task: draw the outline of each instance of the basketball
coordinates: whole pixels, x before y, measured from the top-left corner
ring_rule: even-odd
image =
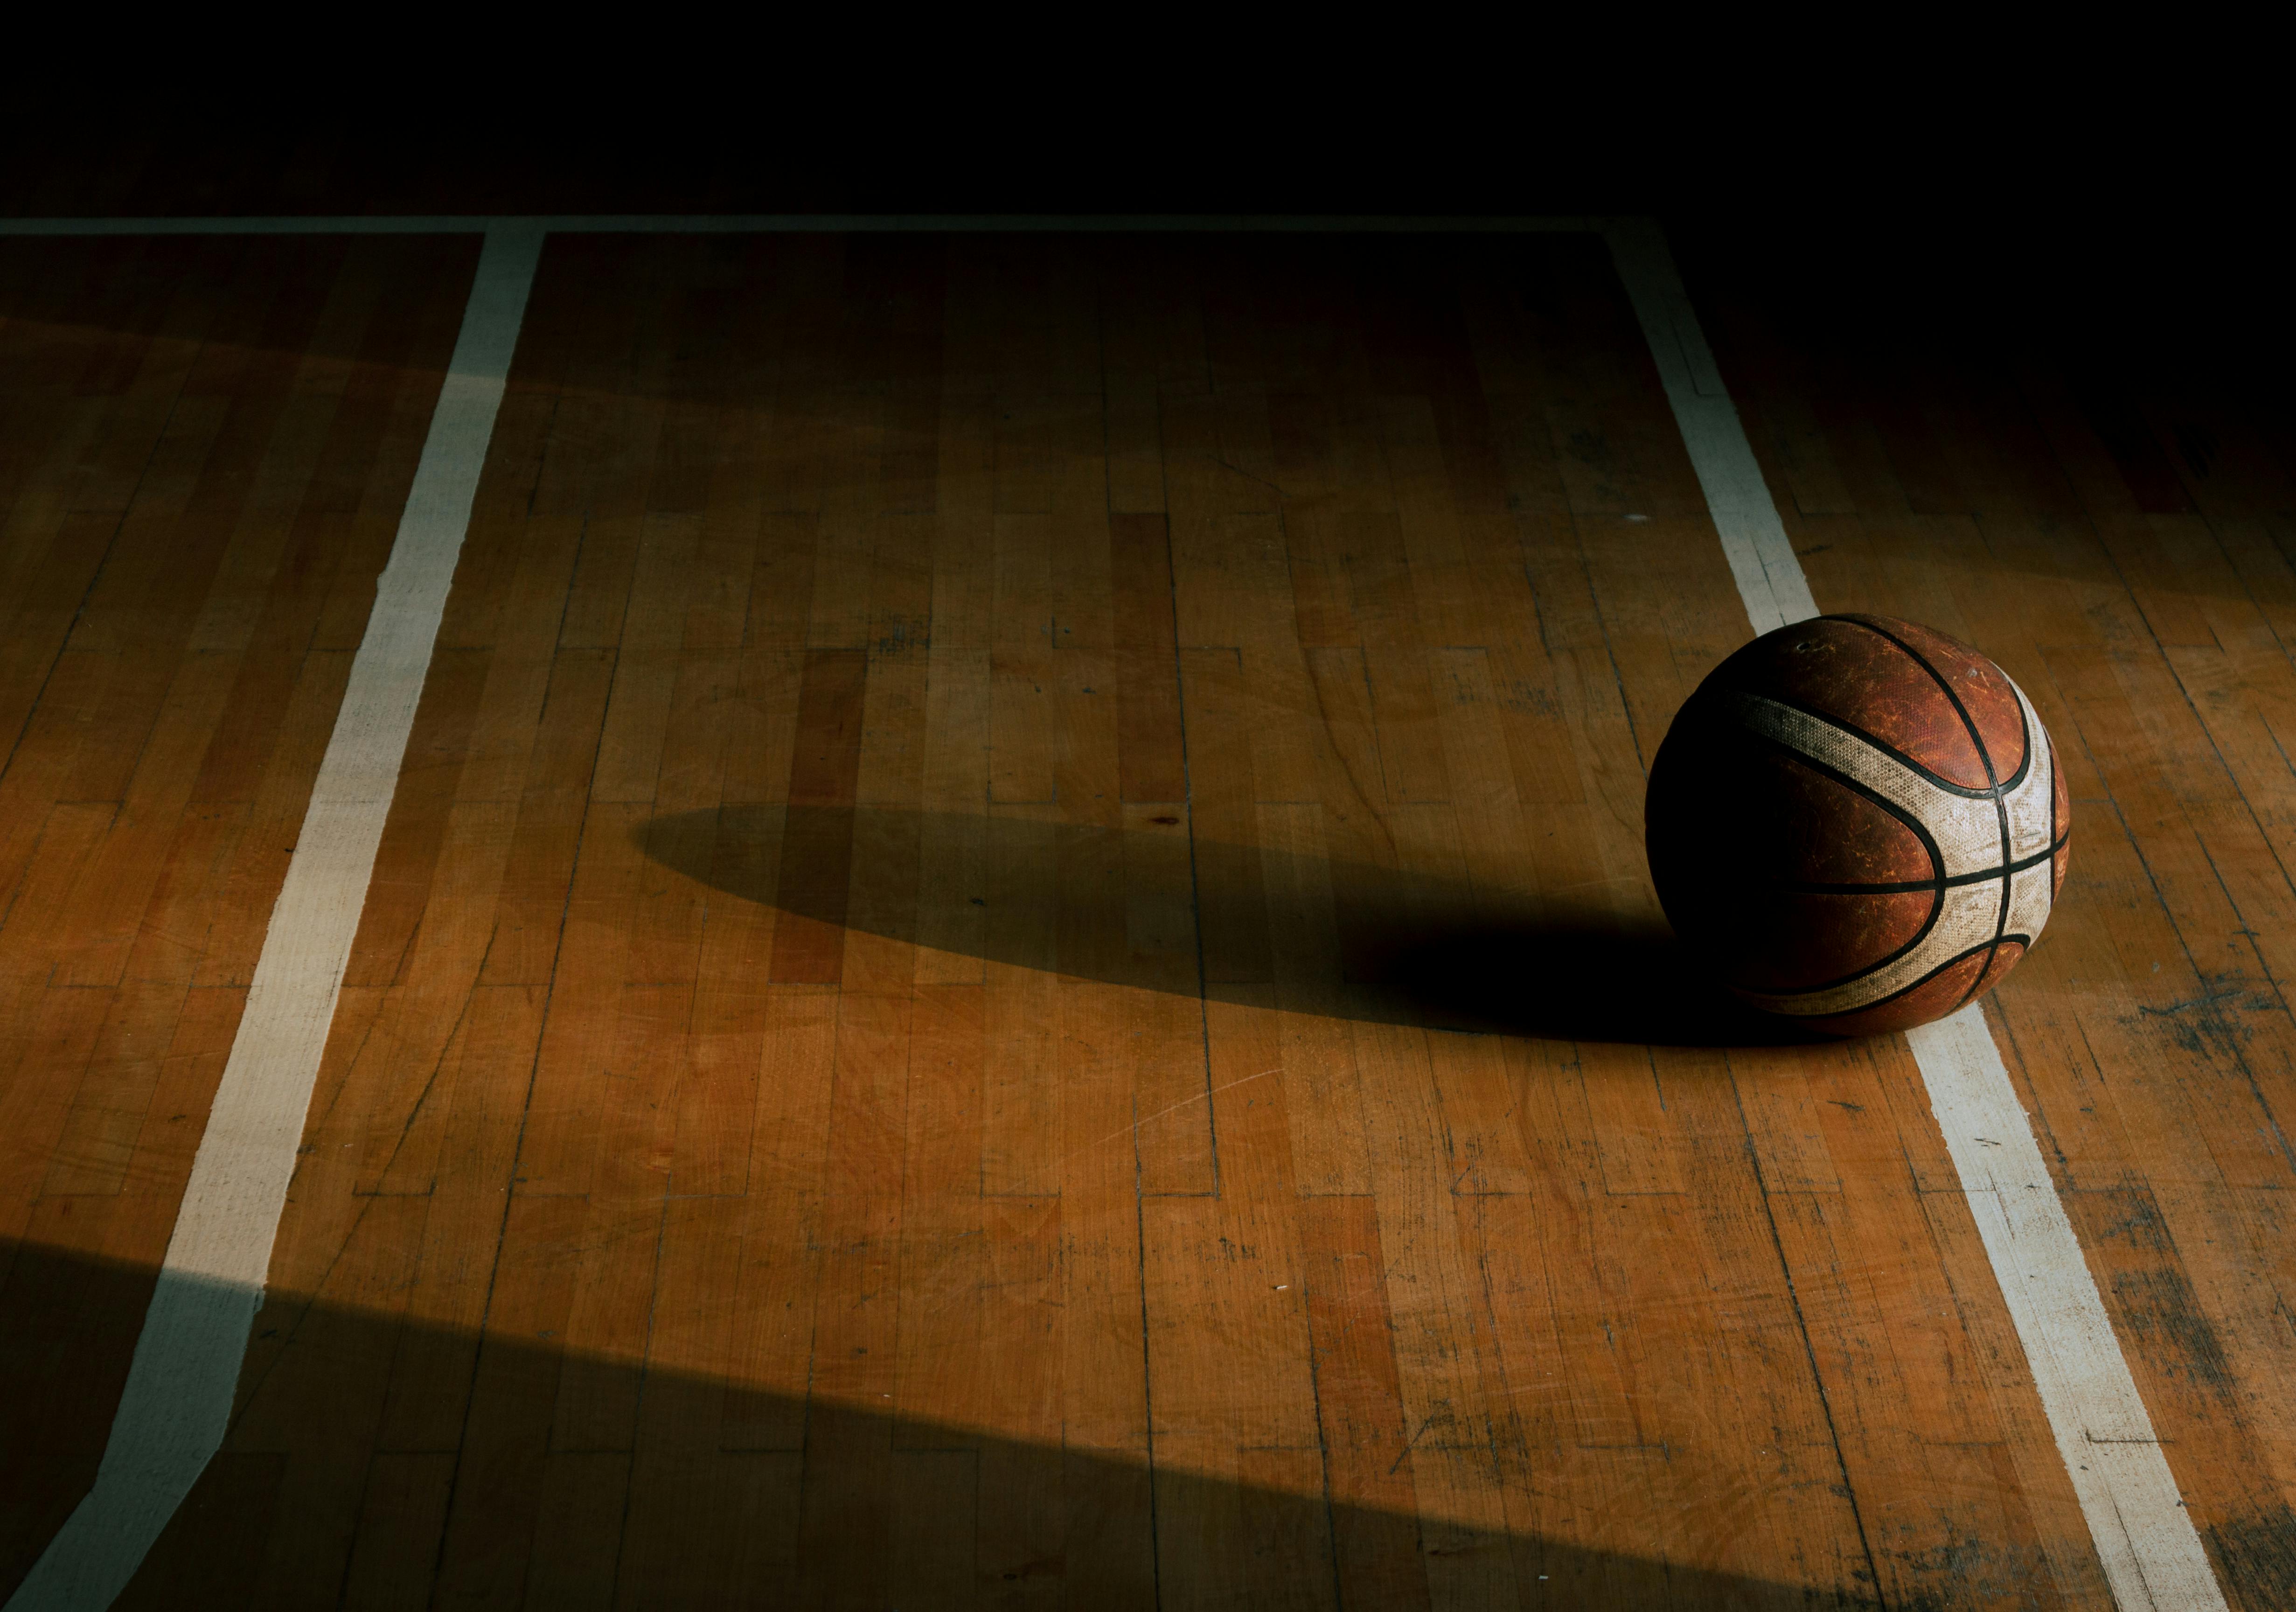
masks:
[[[1882,616],[1837,615],[1798,622],[1759,637],[1715,668],[1677,714],[1651,769],[1645,811],[1646,850],[1656,892],[1678,935],[1746,1003],[1820,1031],[1851,1036],[1906,1029],[1940,1017],[1989,990],[2039,938],[2067,868],[2070,805],[2051,740],[2025,694],[1988,657],[1939,631]]]

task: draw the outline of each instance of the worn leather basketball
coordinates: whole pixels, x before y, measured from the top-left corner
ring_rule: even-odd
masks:
[[[1890,617],[1848,615],[1816,618],[1763,635],[1718,665],[1679,711],[1650,770],[1645,841],[1655,888],[1677,932],[1744,1001],[1817,1029],[1849,1036],[1905,1029],[1940,1017],[1990,989],[2039,938],[2067,868],[2070,806],[2052,743],[2025,694],[1986,656],[1940,632]]]

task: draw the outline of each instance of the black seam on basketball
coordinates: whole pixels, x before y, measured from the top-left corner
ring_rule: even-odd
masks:
[[[2037,736],[2036,725],[2021,692],[2017,699],[2023,760],[2016,777],[2002,787],[2003,794],[1996,800],[2000,814],[2005,863],[2002,875],[2000,905],[1996,934],[1989,955],[1955,1010],[1972,1000],[1992,975],[2000,950],[2007,942],[2006,924],[2014,899],[2014,867],[2008,862],[2013,850],[2013,838],[2005,812],[2005,793],[2027,777],[2032,767],[2038,736],[2041,744],[2048,744],[2045,735]],[[2054,830],[2055,756],[2051,744],[2048,753],[2050,772],[2034,781],[2046,785],[2050,802],[2050,827]],[[2050,860],[2069,838],[2069,834],[2059,836],[2047,853]],[[2030,938],[2023,940],[2023,950],[2030,950]],[[2054,882],[2050,900],[2054,905]]]
[[[1880,737],[1819,708],[1773,692],[1751,688],[1733,690],[1799,712],[1868,744],[1940,790],[1969,800],[1998,800],[1997,789],[1973,788],[1953,782]]]
[[[2011,785],[2004,785],[1997,797],[2004,859],[1996,933],[1985,964],[1977,972],[1967,991],[1955,1005],[1956,1011],[1973,999],[1987,979],[1991,977],[2006,931],[2006,923],[2014,900],[2014,880],[2010,863],[2013,851],[2013,837],[2006,814],[2005,792]],[[2018,776],[2021,781],[2029,770],[2034,749],[2034,736],[2021,696],[2017,703],[2024,761]],[[1980,736],[1976,739],[1990,776],[1994,776],[1988,753]],[[2051,786],[2052,824],[2054,829],[2054,777],[2046,780]]]
[[[1943,878],[1939,880],[1863,883],[1779,882],[1765,888],[1784,892],[1824,894],[1885,894],[1906,893],[1968,885],[2016,875],[2047,863],[2069,843],[2069,833],[2046,850],[2007,865]]]
[[[1886,639],[1930,676],[1958,714],[1984,768],[1996,809],[2003,859],[1995,936],[1988,946],[1986,964],[1979,969],[1968,990],[1954,1006],[1955,1011],[1965,1003],[1989,972],[2005,931],[2013,893],[2013,881],[2005,870],[2013,859],[2013,841],[2003,794],[2006,787],[1993,762],[1984,736],[1949,679],[1911,645],[1871,621],[1841,618]],[[2033,748],[2022,700],[2017,700],[2022,755],[2018,776],[2021,780],[2030,764]]]
[[[2036,753],[2035,738],[2036,731],[2029,716],[2026,701],[2021,694],[2017,700],[2023,753],[2019,769],[1998,785],[2004,795],[2015,790],[2024,780],[2032,769]]]
[[[1833,780],[1877,805],[1913,832],[1920,841],[1934,871],[1931,909],[1915,935],[1897,950],[1833,983],[1840,983],[1887,965],[1921,943],[1941,917],[1944,910],[1945,864],[1940,848],[1926,825],[1866,785],[1808,754],[1768,736],[1748,729],[1749,737],[1816,773]]]
[[[1899,947],[1844,975],[1808,989],[1821,990],[1835,988],[1891,964],[1922,944],[1941,919],[1945,912],[1944,877],[1945,862],[1941,850],[1926,824],[1868,785],[1809,754],[1767,736],[1748,729],[1750,736],[1798,763],[1867,799],[1910,829],[1917,836],[1929,859],[1937,883],[1932,886],[1930,908],[1915,934]]]
[[[1802,752],[1756,730],[1746,730],[1750,738],[1870,800],[1914,832],[1920,839],[1936,873],[1936,884],[1915,888],[1930,890],[1932,897],[1929,909],[1916,933],[1900,946],[1876,959],[1862,964],[1849,974],[1809,986],[1796,988],[1792,994],[1838,988],[1889,966],[1921,945],[1942,918],[1945,909],[1944,859],[1932,835],[1924,824],[1866,785]]]
[[[1790,1008],[1767,1008],[1787,1016],[1810,1020],[1846,1017],[1869,1012],[1891,1003],[1932,982],[1948,970],[1970,958],[1995,950],[2003,940],[1996,939],[1969,949],[1944,961],[1921,977],[1890,994],[1857,1007],[1822,1013],[1797,1014]],[[1742,994],[1777,999],[1816,994],[1831,987],[1814,987],[1806,991],[1753,991],[1743,988],[1733,987]],[[1990,965],[1989,958],[1987,965],[1977,971],[1976,978],[1982,979]]]
[[[1989,749],[1963,702],[1948,678],[1911,645],[1871,621],[1855,616],[1841,615],[1816,619],[1840,621],[1865,629],[1890,642],[1918,664],[1936,681],[1964,722],[1989,778],[1997,779],[1992,792],[1997,795],[2014,789],[2030,769],[2033,757],[2032,736],[2021,697],[2016,701],[2020,718],[2022,753],[2018,769],[2006,779],[1999,778],[1990,759]]]
[[[1838,783],[1876,805],[1908,828],[1920,839],[1940,886],[1944,882],[1945,859],[1930,828],[1921,819],[1860,780],[1843,772],[1807,752],[1754,728],[1742,729],[1747,738]]]
[[[1945,796],[1993,803],[2001,860],[1989,868],[1948,876],[1940,847],[1916,804],[1902,807],[1875,788],[1803,747],[1815,735],[1771,734],[1742,706],[1725,720],[1742,743],[1749,739],[1869,802],[1915,835],[1932,872],[1928,879],[1831,884],[1810,881],[1743,884],[1724,877],[1746,895],[1931,895],[1919,931],[1904,944],[1836,979],[1788,987],[1730,983],[1734,991],[1788,1016],[1818,1024],[1882,1009],[1935,983],[1954,967],[1974,961],[1968,984],[1947,1011],[1966,1005],[2003,968],[2002,950],[2009,944],[2030,950],[2033,936],[2006,929],[2020,892],[2019,877],[2056,862],[2069,849],[2070,826],[2055,811],[2055,754],[2028,702],[2013,685],[2022,753],[2014,775],[2003,778],[1970,709],[1946,673],[1911,644],[1876,623],[1847,616],[1818,617],[1865,629],[1915,662],[1943,695],[1972,742],[1988,784],[1976,788],[1960,785],[1884,739],[1828,711],[1765,688],[1719,681],[1712,693],[1725,695],[1725,710],[1742,698],[1783,708],[1861,744]],[[1931,939],[1949,909],[1982,923],[1983,884],[1997,884],[1994,935],[1937,962],[1917,977],[1874,1000],[1826,1012],[1812,1011],[1808,1000],[1875,979]],[[2007,795],[2036,780],[2051,789],[2050,844],[2029,857],[2013,855],[2020,832],[2007,814]],[[1953,905],[1945,899],[1955,889],[1972,894],[1976,901]],[[2047,767],[2035,759],[2036,748],[2048,744]],[[2043,892],[2042,912],[2054,904]],[[1844,766],[1866,766],[1852,756]]]
[[[1898,648],[1931,677],[1959,717],[1986,772],[1990,785],[1989,794],[1995,804],[2005,867],[2013,857],[2013,840],[2006,814],[2005,792],[2025,776],[2032,751],[2031,737],[2021,699],[2017,702],[2023,758],[2015,780],[2004,781],[1997,773],[1983,735],[1948,678],[1911,645],[1872,621],[1850,617],[1838,618],[1874,633]],[[1997,942],[2006,916],[2010,893],[2005,878],[1999,920],[1997,925]]]

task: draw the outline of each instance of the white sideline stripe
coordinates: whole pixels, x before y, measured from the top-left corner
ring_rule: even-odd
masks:
[[[1754,629],[1758,635],[1819,614],[1662,234],[1653,218],[1604,219],[1601,227],[1640,323]]]
[[[1417,234],[1506,234],[1586,233],[1602,228],[1602,221],[1574,216],[1242,215],[832,214],[678,215],[625,214],[487,218],[476,215],[172,217],[109,218],[0,218],[0,237],[251,234],[437,234],[523,229],[552,234],[1012,233]]]
[[[2127,1612],[2213,1612],[2226,1606],[2000,1054],[1977,1002],[1906,1036],[2117,1604]],[[1819,614],[1668,250],[1653,220],[1606,220],[1603,229],[1652,350],[1756,633]]]
[[[1907,1032],[1936,1115],[2030,1366],[2038,1393],[2117,1600],[2123,1608],[2196,1612],[2226,1605],[2173,1477],[1980,1007],[1972,1003],[1941,1021]]]
[[[9,1612],[53,1608],[100,1612],[123,1590],[225,1436],[250,1321],[259,1303],[317,1071],[500,402],[539,251],[539,233],[512,227],[488,231],[458,337],[393,545],[272,917],[94,1484],[7,1604]]]
[[[567,216],[512,218],[457,216],[0,219],[0,237],[474,234],[488,235],[462,329],[392,551],[278,901],[95,1483],[5,1608],[105,1608],[124,1587],[224,1437],[249,1326],[260,1296],[305,1116],[545,233],[1602,233],[1635,308],[1756,632],[1818,613],[1660,231],[1650,218],[958,215]],[[2122,1608],[2204,1612],[2225,1605],[1980,1009],[1974,1005],[1907,1036],[2116,1599]]]

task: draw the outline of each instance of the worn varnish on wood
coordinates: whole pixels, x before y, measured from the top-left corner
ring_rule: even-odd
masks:
[[[1640,851],[1644,773],[1675,707],[1748,628],[1639,333],[1598,243],[1583,238],[556,238],[547,248],[341,1000],[228,1443],[128,1597],[147,1604],[1054,1606],[2103,1606],[2105,1587],[1968,1212],[1901,1041],[1767,1047],[1681,993]],[[469,242],[11,243],[0,255],[0,1035],[3,1582],[21,1575],[87,1482],[338,695],[469,280]],[[1715,293],[1710,326],[1820,604],[1925,620],[1999,658],[2051,723],[2077,797],[2074,872],[2049,937],[1990,1010],[2177,1475],[2235,1604],[2279,1606],[2296,1583],[2287,1414],[2291,1033],[2276,957],[2296,941],[2281,720],[2295,707],[2284,427],[2205,399],[2125,397],[2032,358],[1972,367],[1794,325],[1757,296]]]

